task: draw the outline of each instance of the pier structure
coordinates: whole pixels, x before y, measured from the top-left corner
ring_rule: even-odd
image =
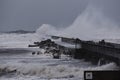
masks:
[[[113,43],[107,42],[106,42],[103,40],[102,40],[98,42],[91,41],[87,41],[81,40],[77,38],[70,38],[55,36],[51,36],[51,39],[46,40],[41,42],[36,42],[36,44],[34,45],[29,45],[29,47],[34,47],[39,46],[41,49],[43,45],[48,47],[55,47],[59,48],[62,53],[67,55],[71,55],[73,58],[78,59],[85,59],[86,61],[90,61],[94,64],[98,64],[100,65],[105,64],[111,62],[115,62],[119,67],[120,65],[120,44]]]

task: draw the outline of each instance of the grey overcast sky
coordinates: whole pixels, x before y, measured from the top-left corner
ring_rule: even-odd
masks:
[[[118,23],[120,23],[120,0],[0,0],[0,31],[5,31],[21,29],[28,30],[35,30],[40,26],[43,24],[50,24],[54,26],[60,26],[58,27],[64,26],[62,27],[70,25],[80,13],[82,13],[87,6],[89,4],[96,5],[94,6],[102,8],[104,13],[109,17]]]

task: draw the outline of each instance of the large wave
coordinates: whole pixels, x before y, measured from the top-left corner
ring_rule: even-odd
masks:
[[[98,8],[97,7],[92,5],[88,5],[84,11],[79,15],[73,23],[73,24],[67,27],[68,28],[59,29],[53,26],[48,24],[44,24],[37,29],[36,32],[37,33],[25,34],[1,34],[0,37],[0,47],[27,47],[29,43],[30,44],[33,43],[35,41],[39,41],[46,37],[46,34],[48,38],[48,35],[55,35],[59,36],[68,37],[79,38],[83,40],[87,40],[104,39],[111,39],[113,42],[113,39],[118,39],[117,42],[119,42],[120,36],[119,37],[120,33],[119,33],[120,31],[119,26],[113,21],[104,15],[104,11],[103,13],[102,9]]]
[[[77,37],[81,39],[97,39],[112,38],[118,38],[120,34],[119,33],[120,30],[119,30],[117,25],[113,22],[108,19],[108,18],[104,16],[101,10],[96,8],[92,6],[88,6],[84,12],[79,16],[78,17],[70,27],[69,27],[65,30],[64,31],[62,35],[67,36],[73,37]]]
[[[120,30],[117,24],[113,21],[104,15],[103,11],[101,10],[103,9],[97,8],[98,7],[92,5],[88,5],[88,6],[76,19],[73,23],[73,24],[68,27],[63,29],[64,30],[59,30],[59,32],[53,27],[52,26],[47,24],[46,26],[45,24],[40,27],[37,31],[38,32],[41,34],[42,32],[42,34],[46,34],[46,32],[48,36],[48,34],[51,35],[56,35],[68,37],[73,37],[88,40],[89,38],[89,40],[92,39],[119,39],[120,37],[119,38],[120,33],[119,35]]]

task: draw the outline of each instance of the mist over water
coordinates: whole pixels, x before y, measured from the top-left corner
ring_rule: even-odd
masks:
[[[89,4],[87,8],[86,6],[86,8],[76,19],[73,23],[73,24],[69,26],[66,28],[60,30],[56,30],[53,26],[46,24],[42,25],[37,31],[38,32],[41,34],[42,32],[42,35],[44,31],[44,34],[49,35],[57,35],[66,37],[70,37],[79,38],[85,40],[101,39],[118,39],[120,38],[119,34],[120,36],[120,29],[118,25],[111,19],[105,16],[104,13],[101,8],[97,8],[96,6],[92,5]]]

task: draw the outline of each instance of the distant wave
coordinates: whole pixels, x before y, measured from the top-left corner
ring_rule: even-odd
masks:
[[[27,48],[29,44],[31,44],[36,41],[37,41],[41,40],[37,37],[39,36],[34,33],[21,34],[11,33],[13,34],[3,33],[1,34],[0,35],[0,48]]]
[[[22,34],[31,33],[35,33],[35,31],[31,31],[21,30],[14,30],[16,31],[12,31],[4,32],[5,33],[11,33]]]

